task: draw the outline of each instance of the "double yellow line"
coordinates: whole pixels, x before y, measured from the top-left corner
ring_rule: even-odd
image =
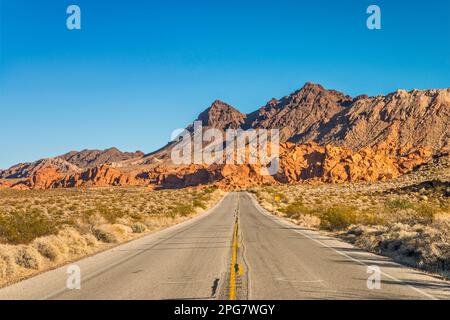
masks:
[[[229,300],[235,300],[236,298],[236,277],[237,271],[241,272],[241,268],[237,263],[237,253],[239,245],[238,244],[238,230],[239,226],[238,222],[238,218],[236,217],[234,228],[232,246],[232,251],[230,273],[229,296]]]

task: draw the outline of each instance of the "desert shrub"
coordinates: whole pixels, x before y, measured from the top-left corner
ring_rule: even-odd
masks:
[[[279,209],[280,212],[284,213],[286,217],[295,219],[299,217],[299,215],[304,214],[312,214],[312,211],[306,207],[304,205],[301,201],[296,201],[283,208]]]
[[[195,208],[198,207],[204,209],[208,208],[207,207],[207,203],[211,198],[211,193],[218,189],[215,187],[211,187],[203,190],[198,194],[195,193],[193,194],[194,198],[192,202],[192,206]]]
[[[147,228],[146,225],[140,222],[134,222],[136,223],[132,224],[131,228],[134,234],[135,233],[141,233],[145,232]]]
[[[208,207],[216,188],[212,187],[201,190],[173,190],[151,191],[144,187],[129,188],[115,187],[112,188],[62,189],[41,191],[37,190],[18,191],[10,189],[0,190],[0,284],[20,276],[24,268],[40,270],[44,267],[52,267],[59,263],[94,252],[105,243],[114,243],[129,239],[135,234],[161,228],[179,222],[172,217],[191,215],[195,213],[195,209]]]
[[[209,194],[214,192],[219,189],[218,188],[217,186],[212,186],[205,188],[203,191],[207,194]]]
[[[412,206],[412,208],[390,212],[391,214],[388,219],[394,222],[398,222],[409,225],[424,224],[431,224],[434,220],[435,215],[440,212],[439,208],[430,204],[422,203],[420,204],[416,204]]]
[[[321,220],[320,224],[320,228],[326,230],[342,230],[358,222],[358,216],[355,208],[348,206],[334,206],[326,208],[320,209],[317,213]]]
[[[15,273],[16,270],[16,266],[14,258],[10,253],[8,249],[3,250],[0,246],[0,278],[5,278]]]
[[[92,247],[97,245],[97,239],[94,235],[90,234],[85,234],[87,235],[83,235],[83,237],[85,241],[88,246]]]
[[[125,215],[123,211],[117,208],[110,208],[106,206],[102,205],[100,205],[96,207],[96,211],[110,223],[114,223],[118,220],[117,219],[121,218]]]
[[[450,213],[450,201],[448,199],[444,199],[439,202],[439,206],[441,210],[447,213]]]
[[[386,220],[382,215],[378,214],[375,212],[368,210],[369,211],[361,212],[358,216],[358,223],[368,226],[384,225],[386,224]]]
[[[130,233],[132,233],[132,228],[129,227],[125,225],[119,224],[104,224],[94,229],[94,234],[98,240],[109,243],[119,242],[122,238],[126,238],[126,236]]]
[[[266,187],[262,190],[265,191],[266,193],[273,194],[277,192],[272,186],[267,186],[269,187]]]
[[[107,243],[113,243],[118,242],[118,237],[112,232],[103,228],[95,228],[93,232],[94,232],[95,237],[100,241]]]
[[[17,250],[15,257],[16,264],[25,268],[39,270],[42,264],[42,260],[37,250],[32,247],[24,246]]]
[[[385,205],[389,210],[393,211],[409,209],[413,208],[414,206],[410,201],[402,199],[393,199],[395,200],[390,200],[386,201]]]
[[[323,200],[319,198],[315,198],[317,199],[314,199],[314,203],[319,205],[323,204]]]
[[[201,199],[194,199],[193,202],[193,206],[194,208],[197,207],[204,209],[208,208],[207,207],[205,202]]]
[[[34,246],[39,253],[43,256],[47,258],[52,261],[58,261],[61,256],[61,254],[57,247],[58,246],[53,245],[49,240],[39,239],[35,241]]]
[[[414,210],[415,210],[418,216],[419,223],[430,224],[434,221],[434,216],[437,210],[430,205],[426,204],[421,204],[416,206],[415,206]]]
[[[29,243],[36,238],[56,233],[58,223],[52,221],[38,210],[35,209],[27,212],[17,211],[0,215],[0,238],[4,238],[8,242],[14,244],[25,244]]]
[[[193,213],[194,209],[195,208],[191,205],[187,204],[178,204],[170,210],[169,215],[170,216],[173,218],[177,217],[178,216],[183,216],[181,217],[187,216]]]

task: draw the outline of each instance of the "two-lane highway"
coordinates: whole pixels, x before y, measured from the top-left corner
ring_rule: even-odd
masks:
[[[450,286],[447,282],[410,268],[393,263],[390,259],[365,252],[339,240],[324,236],[318,232],[303,229],[265,212],[249,193],[229,193],[216,207],[205,214],[186,222],[90,257],[77,262],[82,274],[80,290],[70,290],[65,287],[67,278],[66,267],[58,268],[0,290],[0,299],[226,299],[230,297],[256,299],[450,299]],[[381,272],[381,289],[368,289],[368,280],[374,267],[378,267]]]

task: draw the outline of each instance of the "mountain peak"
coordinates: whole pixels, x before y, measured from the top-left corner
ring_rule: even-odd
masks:
[[[230,105],[223,101],[219,99],[217,99],[211,104],[210,108],[226,107],[230,107],[233,108]]]
[[[244,123],[246,115],[242,113],[232,106],[220,100],[215,100],[210,107],[205,110],[198,116],[197,120],[202,121],[202,126],[212,127],[224,130],[230,128],[236,129],[240,127]]]
[[[311,82],[306,82],[302,88],[300,90],[306,91],[307,90],[311,90],[324,91],[326,90],[322,85]]]

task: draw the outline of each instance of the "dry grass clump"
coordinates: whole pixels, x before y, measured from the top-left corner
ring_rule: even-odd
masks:
[[[134,234],[135,233],[142,233],[146,231],[147,230],[147,226],[144,224],[140,222],[136,222],[132,224],[131,228]]]
[[[193,213],[194,213],[194,206],[190,204],[178,203],[176,205],[170,208],[169,215],[172,218],[176,218],[177,216],[184,217],[188,216]]]
[[[1,246],[0,244],[0,278],[5,278],[9,277],[15,273],[16,269],[15,259],[6,246]]]
[[[61,258],[61,253],[57,246],[48,238],[42,238],[36,240],[33,245],[36,250],[44,257],[50,260],[51,261],[59,261]]]
[[[142,234],[160,229],[180,222],[206,209],[222,197],[222,192],[214,188],[208,188],[201,190],[170,190],[152,191],[142,187],[134,187],[122,188],[77,189],[35,190],[20,191],[8,189],[0,190],[0,286],[28,275],[93,253],[112,244],[132,239]]]
[[[314,214],[313,210],[310,209],[306,207],[302,201],[297,200],[293,202],[284,207],[282,207],[278,210],[283,213],[284,213],[286,217],[293,219],[295,219],[302,215],[309,214]]]
[[[105,224],[101,225],[94,229],[94,234],[97,239],[104,242],[109,243],[115,243],[120,241],[126,239],[129,234],[132,233],[132,228],[121,224]]]
[[[20,266],[28,269],[32,269],[39,270],[42,264],[42,257],[37,250],[32,247],[28,246],[20,246],[16,252],[15,259],[16,264]]]

